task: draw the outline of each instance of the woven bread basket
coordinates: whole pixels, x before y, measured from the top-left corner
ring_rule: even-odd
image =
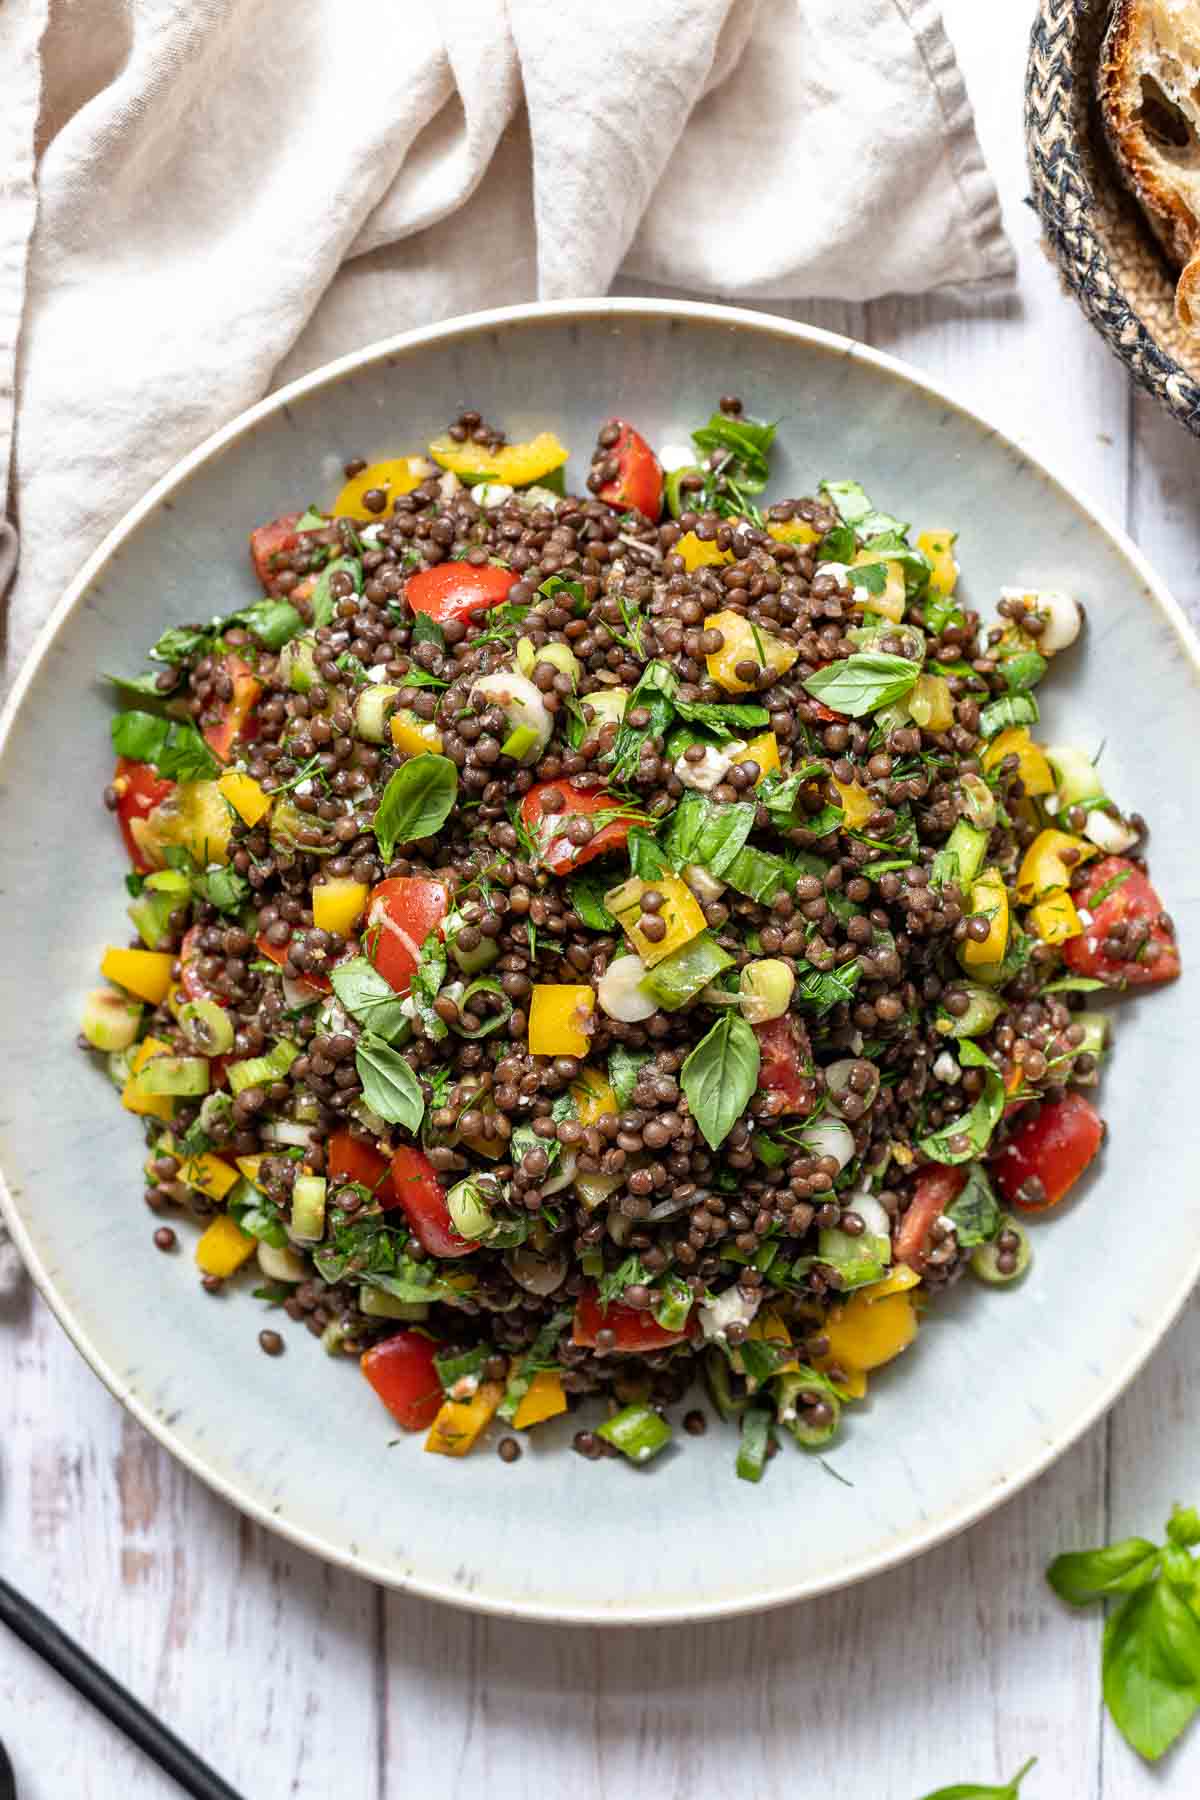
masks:
[[[1141,385],[1194,434],[1200,435],[1200,336],[1182,330],[1174,312],[1175,271],[1168,264],[1149,225],[1121,183],[1105,142],[1094,95],[1095,74],[1111,0],[1039,0],[1026,76],[1025,131],[1032,196],[1042,222],[1045,239],[1066,284],[1090,319]]]

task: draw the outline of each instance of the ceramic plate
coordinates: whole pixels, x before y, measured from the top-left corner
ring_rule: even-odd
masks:
[[[202,1292],[189,1254],[160,1256],[142,1200],[141,1136],[101,1073],[74,1047],[81,996],[95,981],[99,946],[125,937],[120,840],[99,798],[109,774],[109,698],[96,672],[141,669],[143,648],[168,624],[226,612],[256,595],[244,547],[250,527],[296,505],[333,498],[344,459],[417,449],[465,403],[520,438],[549,426],[575,449],[569,475],[581,486],[598,421],[620,411],[658,444],[684,439],[726,390],[780,423],[773,492],[812,493],[819,478],[857,477],[881,506],[923,526],[957,526],[965,595],[991,617],[1001,583],[1066,587],[1087,602],[1088,633],[1043,687],[1048,736],[1100,745],[1109,791],[1152,818],[1152,873],[1178,921],[1186,957],[1200,942],[1198,788],[1162,771],[1191,769],[1199,698],[1196,647],[1178,610],[1130,543],[1021,450],[908,368],[828,333],[715,306],[602,301],[495,311],[406,335],[332,364],[243,415],[159,482],[94,555],[52,618],[6,714],[0,775],[6,894],[0,950],[0,1143],[8,1222],[38,1285],[94,1371],[158,1439],[236,1506],[310,1550],[380,1581],[480,1609],[547,1619],[635,1623],[736,1613],[828,1590],[890,1566],[957,1531],[1038,1474],[1113,1401],[1166,1331],[1200,1266],[1200,1143],[1194,1129],[1195,988],[1186,980],[1133,1005],[1115,1001],[1116,1049],[1101,1090],[1110,1142],[1073,1202],[1035,1225],[1035,1266],[1020,1287],[995,1292],[965,1281],[931,1311],[915,1350],[877,1378],[826,1459],[847,1484],[787,1444],[759,1487],[734,1480],[732,1436],[717,1428],[640,1471],[570,1454],[571,1421],[537,1432],[512,1468],[487,1450],[462,1463],[422,1455],[420,1437],[401,1442],[353,1363],[331,1363],[299,1327],[278,1361],[257,1351],[262,1308],[245,1293],[216,1302]]]

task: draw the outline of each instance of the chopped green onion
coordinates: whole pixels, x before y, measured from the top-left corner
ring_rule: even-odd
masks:
[[[737,1478],[756,1483],[760,1481],[765,1470],[769,1447],[774,1438],[773,1417],[771,1411],[755,1405],[744,1412],[736,1462]]]
[[[355,735],[366,742],[376,744],[383,743],[388,736],[388,718],[394,703],[401,690],[393,685],[376,684],[367,686],[359,693],[355,707]]]
[[[141,1003],[131,999],[111,988],[99,988],[89,993],[85,1001],[80,1029],[92,1048],[110,1053],[126,1051],[135,1041],[143,1009]]]
[[[507,1023],[513,1012],[513,1004],[498,981],[490,977],[481,977],[470,984],[459,1000],[460,1021],[463,1012],[470,1010],[471,999],[478,993],[492,994],[501,1004],[501,1009],[484,1018],[477,1029],[465,1030],[459,1021],[453,1028],[459,1035],[468,1040],[475,1040],[484,1037]]]
[[[327,1185],[325,1178],[311,1175],[298,1175],[295,1180],[292,1195],[291,1235],[304,1241],[319,1241],[324,1235]]]
[[[207,1094],[209,1087],[209,1064],[205,1058],[170,1055],[154,1056],[144,1064],[134,1079],[135,1089],[140,1096],[166,1096],[190,1098]]]
[[[410,1322],[420,1322],[428,1316],[429,1309],[427,1303],[404,1302],[391,1295],[371,1286],[364,1285],[359,1289],[357,1302],[359,1310],[368,1317],[377,1317]]]
[[[690,1287],[684,1279],[676,1274],[664,1277],[661,1287],[657,1289],[653,1310],[654,1319],[666,1331],[682,1331],[686,1326],[692,1307],[694,1298]]]
[[[276,1041],[269,1053],[259,1057],[247,1059],[231,1064],[228,1071],[229,1085],[235,1097],[251,1087],[270,1085],[283,1079],[299,1053],[297,1047],[287,1039],[281,1039]]]
[[[227,1009],[211,1000],[198,1000],[181,1007],[178,1017],[181,1029],[191,1049],[208,1057],[222,1055],[232,1050],[235,1036],[233,1022]]]
[[[531,727],[523,724],[515,727],[510,733],[501,746],[501,753],[517,760],[524,758],[539,742],[539,734]]]
[[[640,1465],[650,1462],[672,1439],[672,1427],[656,1412],[644,1404],[636,1403],[627,1406],[596,1429],[597,1435],[622,1452],[630,1461]]]

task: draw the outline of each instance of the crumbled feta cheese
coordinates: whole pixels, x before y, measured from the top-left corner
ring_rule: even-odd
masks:
[[[361,543],[374,544],[378,542],[382,528],[382,521],[377,521],[363,527],[356,532]]]
[[[1044,795],[1042,801],[1045,811],[1052,816],[1056,815],[1060,811],[1061,802],[1059,796],[1055,794]]]
[[[384,681],[387,672],[385,664],[377,663],[367,670],[368,679],[373,683],[379,683]]]
[[[951,1085],[955,1084],[961,1079],[961,1070],[957,1062],[948,1050],[943,1050],[934,1061],[932,1065],[932,1072],[938,1080]]]
[[[662,447],[658,453],[658,460],[665,473],[670,473],[678,469],[697,466],[697,452],[689,445],[671,443]]]
[[[297,795],[308,795],[312,793],[314,784],[311,778],[308,778],[296,784],[294,791]]]
[[[1094,918],[1091,912],[1087,908],[1080,907],[1078,910],[1078,918],[1080,922],[1085,928],[1090,926],[1094,923]]]
[[[685,752],[676,759],[673,772],[683,785],[707,794],[726,779],[729,769],[745,755],[747,746],[743,741],[735,740],[719,748],[709,745],[704,747],[703,760],[689,761]]]
[[[699,1309],[699,1317],[703,1336],[707,1340],[724,1340],[730,1325],[737,1323],[750,1325],[760,1305],[761,1296],[758,1292],[750,1296],[735,1284]]]

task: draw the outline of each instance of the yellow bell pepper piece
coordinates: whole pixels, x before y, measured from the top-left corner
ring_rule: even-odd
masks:
[[[212,1220],[198,1241],[195,1252],[195,1261],[204,1274],[224,1279],[235,1273],[256,1251],[257,1239],[242,1231],[229,1214],[222,1214]]]
[[[961,946],[961,959],[966,968],[981,964],[997,964],[1003,960],[1009,938],[1010,912],[1007,891],[1000,872],[993,867],[984,869],[971,888],[970,912],[986,916],[989,922],[988,937],[980,943],[968,937]]]
[[[785,1322],[775,1310],[769,1310],[756,1316],[748,1328],[747,1337],[752,1341],[786,1345],[790,1347],[792,1343],[791,1334]],[[800,1368],[799,1359],[792,1357],[778,1364],[775,1373],[798,1372]]]
[[[128,1110],[136,1114],[168,1120],[172,1118],[174,1103],[170,1096],[141,1095],[137,1090],[136,1076],[147,1061],[157,1054],[169,1054],[172,1048],[167,1042],[147,1036],[137,1048],[130,1064],[130,1073],[121,1096],[122,1105]]]
[[[905,703],[912,719],[920,727],[936,733],[949,730],[955,723],[953,701],[947,680],[941,676],[922,674],[918,678]]]
[[[440,753],[444,747],[441,734],[432,722],[423,720],[410,710],[405,708],[394,714],[390,721],[390,733],[395,747],[414,755],[429,751]]]
[[[260,1191],[264,1191],[259,1177],[261,1165],[265,1158],[264,1153],[236,1158],[236,1165],[241,1174],[255,1187]]]
[[[855,604],[861,604],[865,610],[885,617],[895,622],[901,621],[904,615],[906,596],[903,567],[899,563],[887,560],[886,556],[873,552],[868,547],[857,551],[851,568],[882,563],[887,574],[884,589],[879,593],[866,593],[861,602],[856,598]]]
[[[1053,792],[1056,784],[1049,762],[1040,747],[1033,742],[1027,729],[1023,727],[1009,727],[997,735],[989,744],[981,759],[983,770],[990,773],[1008,755],[1018,756],[1019,774],[1027,796],[1037,796]]]
[[[607,1077],[601,1069],[590,1067],[582,1070],[578,1079],[571,1086],[571,1095],[575,1104],[578,1123],[586,1127],[593,1125],[603,1116],[617,1114],[619,1110],[615,1093]]]
[[[178,1173],[182,1181],[217,1201],[221,1201],[238,1180],[238,1172],[222,1159],[210,1153],[203,1153],[191,1158],[182,1165]]]
[[[169,953],[136,949],[124,949],[109,947],[102,958],[100,970],[107,979],[153,1005],[159,1005],[166,997],[171,985],[171,968],[175,958]]]
[[[516,1429],[526,1429],[567,1411],[568,1403],[560,1377],[555,1371],[543,1371],[534,1375],[529,1388],[517,1407],[512,1422]]]
[[[235,770],[228,770],[218,779],[217,786],[223,796],[248,826],[253,827],[270,811],[273,801],[258,781],[246,774]]]
[[[538,984],[533,987],[529,1010],[528,1042],[531,1054],[551,1056],[586,1056],[591,1039],[584,1028],[591,1021],[595,1004],[595,991],[588,985]]]
[[[893,1292],[880,1299],[872,1299],[866,1289],[829,1314],[823,1332],[829,1341],[829,1357],[846,1370],[870,1371],[891,1361],[911,1344],[917,1333],[917,1316],[911,1292]]]
[[[921,1276],[907,1264],[901,1263],[895,1266],[886,1277],[859,1290],[863,1297],[875,1301],[885,1298],[890,1294],[904,1292],[919,1285]]]
[[[703,566],[718,566],[730,563],[734,560],[732,552],[720,550],[714,540],[704,540],[698,537],[695,532],[689,531],[679,538],[672,549],[672,553],[681,556],[689,573]]]
[[[751,692],[756,684],[736,676],[735,669],[739,663],[751,660],[774,675],[782,675],[797,661],[798,650],[759,626],[752,626],[744,616],[731,611],[722,611],[709,616],[704,622],[707,629],[720,630],[725,641],[721,650],[706,657],[707,670],[712,680],[729,693]]]
[[[846,784],[833,777],[830,785],[836,791],[837,802],[843,807],[846,828],[853,830],[862,826],[876,809],[876,802],[872,800],[865,789],[856,781]]]
[[[437,438],[428,445],[429,453],[440,466],[461,476],[485,477],[496,482],[518,487],[535,484],[565,464],[570,453],[553,432],[543,432],[526,442],[505,445],[495,451],[471,442],[460,444],[447,437]]]
[[[1062,890],[1043,899],[1031,909],[1028,916],[1029,922],[1040,939],[1047,944],[1058,944],[1083,933],[1083,927],[1071,894]]]
[[[1097,855],[1099,851],[1084,838],[1054,829],[1047,829],[1039,833],[1022,858],[1017,881],[1017,899],[1027,903],[1069,886],[1072,872],[1081,863]],[[1064,860],[1064,852],[1074,852],[1070,862]]]
[[[342,487],[331,510],[331,517],[348,517],[367,522],[384,518],[391,509],[391,500],[408,493],[436,472],[426,457],[417,455],[383,460],[370,464]],[[382,490],[388,499],[382,512],[372,513],[363,504],[363,496],[372,489]]]
[[[759,782],[770,775],[782,773],[777,737],[773,731],[766,731],[748,741],[742,760],[752,760],[759,765]]]
[[[335,878],[313,886],[311,890],[314,928],[347,936],[366,906],[370,891],[367,884],[344,878]]]
[[[820,535],[813,526],[802,520],[793,520],[772,522],[767,525],[767,534],[777,541],[787,543],[810,544],[816,542]]]
[[[615,914],[645,966],[650,969],[705,930],[706,920],[699,902],[685,882],[674,876],[662,876],[649,883],[633,877],[606,896],[606,902]],[[656,914],[667,926],[666,935],[654,942],[641,929],[642,895],[652,890],[662,896],[663,903]]]
[[[864,1371],[839,1362],[831,1354],[812,1359],[811,1367],[830,1378],[838,1394],[844,1399],[860,1400],[866,1396],[868,1385],[867,1375]]]
[[[929,561],[932,569],[929,586],[933,593],[944,598],[951,596],[955,590],[960,568],[952,552],[958,533],[941,530],[933,530],[920,533],[917,538],[917,548],[922,551]]]
[[[458,1457],[468,1453],[497,1411],[504,1394],[504,1384],[499,1382],[483,1382],[468,1401],[445,1401],[436,1417],[424,1446],[426,1452]]]

